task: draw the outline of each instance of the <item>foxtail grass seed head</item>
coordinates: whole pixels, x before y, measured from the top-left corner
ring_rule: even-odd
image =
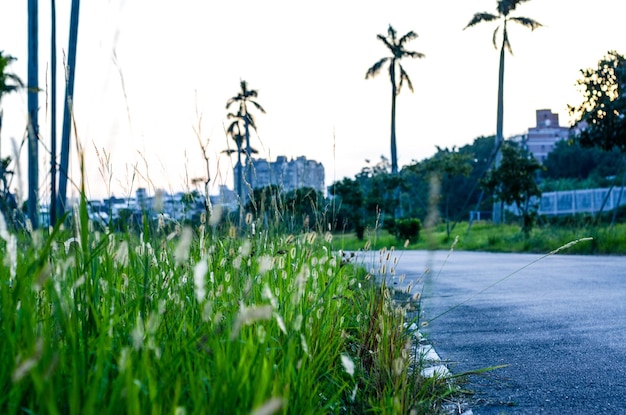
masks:
[[[275,397],[267,401],[262,405],[251,412],[250,415],[272,415],[280,412],[285,404],[285,400],[281,398]]]
[[[114,258],[114,263],[120,267],[124,267],[127,266],[129,257],[129,248],[127,240],[123,240],[119,245],[117,249]]]
[[[220,205],[215,205],[211,214],[209,218],[209,225],[211,226],[215,226],[219,224],[222,218],[223,211],[223,207]]]
[[[234,226],[230,226],[229,229],[229,236],[232,240],[233,239],[236,237],[237,233],[237,228]]]
[[[286,335],[287,333],[285,324],[281,316],[276,312],[273,313],[280,330]]]
[[[4,215],[0,212],[0,238],[4,239],[8,244],[9,241],[9,234]]]
[[[144,327],[143,320],[139,314],[136,319],[136,323],[131,333],[132,343],[133,341],[133,346],[136,351],[140,350],[143,345],[143,343],[145,332]]]
[[[251,240],[245,239],[240,249],[240,255],[243,257],[249,257],[252,251],[252,245],[250,241]]]
[[[331,243],[333,238],[333,236],[331,232],[326,232],[325,235],[325,240],[327,243]]]
[[[200,303],[205,299],[206,295],[206,276],[208,272],[208,264],[207,259],[203,258],[195,265],[194,270],[194,286],[196,299]]]
[[[183,227],[179,242],[175,250],[175,262],[177,266],[185,262],[189,257],[189,253],[191,245],[192,239],[192,230],[188,227]]]
[[[316,232],[309,232],[307,235],[306,239],[308,244],[313,244],[317,236]]]
[[[253,220],[253,216],[252,213],[248,212],[245,217],[245,221],[246,225],[248,225],[252,224]]]
[[[164,196],[165,192],[163,190],[160,189],[156,190],[155,195],[153,199],[153,208],[155,212],[162,212],[164,207]]]
[[[257,306],[247,307],[245,305],[241,305],[236,321],[235,321],[231,335],[231,340],[234,340],[237,336],[242,326],[248,325],[253,323],[257,321],[270,320],[273,314],[272,306],[270,305]]]
[[[344,354],[341,354],[341,362],[344,369],[346,373],[347,373],[351,376],[354,376],[355,367],[354,363],[350,357]]]
[[[262,275],[272,269],[273,263],[273,259],[271,256],[267,255],[263,255],[258,258],[258,273]]]
[[[298,314],[294,320],[293,325],[294,330],[299,331],[301,330],[303,320],[303,316],[302,314]]]
[[[369,250],[371,246],[371,241],[369,240],[367,241],[366,242],[364,248],[365,251],[369,251]]]
[[[550,252],[551,255],[555,254],[563,250],[569,249],[571,247],[581,242],[594,240],[593,239],[593,237],[585,237],[570,242]]]
[[[39,362],[43,354],[43,339],[38,338],[35,346],[35,350],[32,356],[22,362],[19,354],[16,360],[16,368],[12,375],[12,382],[17,383],[25,377]]]

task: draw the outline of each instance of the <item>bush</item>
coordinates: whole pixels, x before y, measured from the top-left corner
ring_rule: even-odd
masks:
[[[391,219],[385,220],[384,227],[387,230],[393,235],[400,241],[408,240],[411,242],[415,242],[419,239],[419,235],[421,228],[421,221],[416,218],[407,218],[405,219],[399,219],[395,220]]]

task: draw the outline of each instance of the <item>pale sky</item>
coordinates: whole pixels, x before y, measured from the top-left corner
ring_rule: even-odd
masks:
[[[475,12],[496,12],[496,0],[409,1],[325,0],[310,2],[279,0],[216,1],[212,0],[93,0],[81,2],[75,97],[75,120],[87,167],[87,185],[90,197],[125,196],[139,187],[162,188],[175,191],[193,188],[189,179],[207,175],[195,130],[200,124],[202,142],[207,140],[212,193],[217,193],[219,184],[233,185],[232,160],[220,152],[230,146],[224,132],[226,100],[238,93],[240,78],[259,93],[258,100],[268,114],[255,113],[259,136],[253,135],[252,144],[266,158],[307,156],[324,164],[327,185],[346,176],[353,177],[366,165],[366,158],[375,162],[383,155],[389,158],[391,87],[386,69],[375,79],[365,80],[366,69],[389,52],[375,35],[384,34],[391,23],[401,36],[412,29],[420,36],[406,47],[425,54],[425,59],[402,60],[416,91],[403,90],[398,99],[397,126],[399,167],[434,155],[436,147],[458,147],[471,143],[478,136],[495,134],[498,61],[499,55],[491,43],[496,23],[484,23],[463,31]],[[611,49],[626,54],[626,35],[623,22],[626,11],[625,0],[533,0],[519,6],[513,15],[530,17],[545,25],[533,32],[515,24],[508,28],[514,56],[506,55],[504,137],[524,133],[535,124],[535,109],[549,108],[559,113],[562,126],[570,123],[567,106],[577,104],[582,98],[575,85],[580,69],[592,67]],[[47,98],[50,54],[49,1],[40,1],[40,136],[40,197],[49,198],[49,167],[50,127]],[[9,69],[27,81],[27,2],[23,0],[0,0],[0,49],[20,59]],[[26,92],[3,98],[4,118],[1,156],[11,155],[12,138],[20,142],[26,129]],[[58,60],[61,64],[67,45],[70,0],[57,0]],[[106,153],[110,159],[112,180],[103,179],[98,166]],[[14,184],[26,195],[26,147],[22,148],[22,179]],[[59,105],[59,140],[63,106]],[[78,181],[78,168],[72,167],[71,175]],[[72,160],[78,156],[72,144]]]

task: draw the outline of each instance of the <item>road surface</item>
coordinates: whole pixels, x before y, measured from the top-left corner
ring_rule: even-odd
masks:
[[[500,365],[509,365],[486,376],[471,376],[466,388],[475,392],[469,399],[473,413],[477,415],[506,414],[626,414],[626,256],[578,256],[558,254],[540,259],[543,255],[458,252],[442,252],[406,251],[393,253],[398,259],[393,279],[397,288],[422,279],[424,321],[430,321],[424,332],[453,373]]]

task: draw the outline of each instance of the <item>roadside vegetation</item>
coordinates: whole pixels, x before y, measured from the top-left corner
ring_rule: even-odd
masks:
[[[288,233],[263,225],[263,216],[247,214],[243,228],[217,212],[195,224],[148,224],[122,232],[98,230],[89,219],[84,199],[71,226],[44,230],[10,231],[0,216],[0,245],[6,254],[0,268],[0,382],[3,392],[0,401],[1,413],[100,414],[283,413],[437,413],[443,400],[454,391],[448,380],[439,376],[422,377],[416,332],[419,322],[419,304],[408,289],[401,304],[395,301],[393,290],[380,283],[382,275],[394,268],[387,251],[381,250],[378,268],[368,269],[332,249],[332,234],[319,231]]]
[[[363,240],[359,240],[354,232],[335,235],[333,242],[334,249],[358,250],[367,245],[374,249],[392,246],[398,249],[407,249],[420,250],[425,249],[448,250],[458,236],[454,250],[497,252],[532,253],[547,253],[565,244],[581,238],[592,237],[592,241],[582,244],[577,244],[560,253],[565,254],[587,254],[626,255],[626,224],[621,223],[612,227],[608,225],[581,225],[564,226],[553,225],[537,226],[527,235],[521,232],[519,224],[494,225],[488,222],[475,222],[469,228],[469,223],[463,222],[458,224],[451,236],[447,235],[446,226],[442,223],[431,229],[423,231],[417,240],[411,240],[407,243],[385,230],[365,230]]]

